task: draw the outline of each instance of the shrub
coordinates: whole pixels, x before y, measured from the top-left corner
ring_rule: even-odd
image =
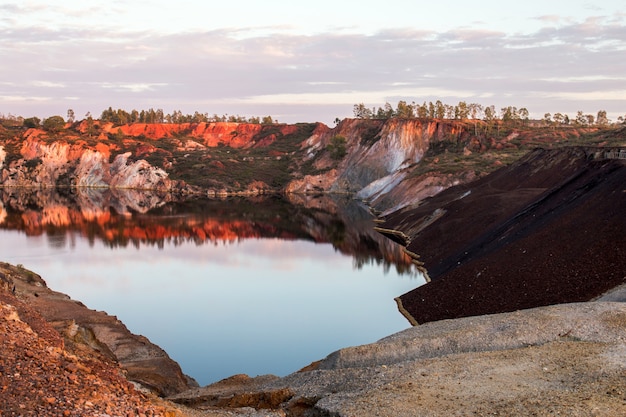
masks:
[[[41,120],[37,117],[29,117],[31,118],[24,119],[24,121],[23,123],[25,127],[30,128],[36,128],[40,126]]]
[[[54,133],[61,131],[64,127],[65,123],[64,119],[60,116],[52,116],[44,120],[42,125],[44,130]]]
[[[336,135],[331,138],[330,142],[327,146],[327,149],[330,153],[331,158],[335,160],[339,160],[343,159],[347,152],[346,147],[346,138],[340,135]]]

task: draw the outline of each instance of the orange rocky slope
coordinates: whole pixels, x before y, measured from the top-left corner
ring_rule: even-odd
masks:
[[[0,358],[0,416],[74,416],[97,415],[133,416],[137,415],[152,416],[174,416],[182,414],[175,408],[156,398],[139,392],[125,377],[119,365],[106,356],[82,344],[66,340],[33,308],[18,298],[14,292],[13,276],[22,273],[17,269],[3,264],[0,274],[0,344],[2,351]]]

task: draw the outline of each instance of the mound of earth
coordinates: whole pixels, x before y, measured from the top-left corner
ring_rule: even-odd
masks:
[[[44,280],[38,275],[21,267],[17,267],[4,263],[0,263],[0,278],[10,286],[12,300],[4,302],[13,305],[27,305],[30,311],[35,311],[40,318],[38,322],[45,323],[46,332],[67,345],[102,358],[107,361],[119,364],[127,379],[159,395],[171,395],[197,385],[193,380],[183,374],[179,365],[174,361],[159,347],[153,344],[145,337],[131,333],[118,319],[103,312],[91,310],[81,303],[61,293],[56,292],[48,288]]]
[[[400,308],[413,324],[437,320],[510,311],[548,305],[591,300],[626,282],[626,160],[607,158],[608,150],[575,147],[552,150],[537,149],[515,163],[472,183],[451,188],[425,201],[419,206],[399,211],[388,216],[378,230],[406,245],[407,250],[421,263],[433,281],[399,297]]]
[[[178,416],[182,414],[177,407],[139,391],[127,380],[123,369],[108,356],[77,343],[66,344],[64,338],[32,307],[14,295],[12,280],[3,271],[1,277],[4,288],[0,289],[0,415],[5,416],[139,416]]]

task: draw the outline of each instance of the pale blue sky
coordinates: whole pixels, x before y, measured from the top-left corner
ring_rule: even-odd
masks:
[[[440,100],[453,105],[462,100],[486,105],[527,107],[535,118],[547,112],[575,114],[577,110],[595,114],[601,108],[612,118],[626,114],[626,15],[621,1],[605,1],[600,4],[587,1],[532,1],[504,3],[500,1],[327,1],[302,3],[278,1],[201,2],[197,1],[56,1],[0,1],[0,113],[45,117],[72,109],[80,119],[88,111],[96,115],[109,106],[127,109],[163,108],[166,113],[175,110],[264,116],[269,114],[283,122],[320,121],[330,124],[335,117],[351,117],[353,104],[361,102],[373,107],[402,100],[418,102]]]

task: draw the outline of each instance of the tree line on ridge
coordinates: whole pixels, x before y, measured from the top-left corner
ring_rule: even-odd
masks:
[[[528,108],[523,107],[507,106],[498,110],[494,105],[484,106],[480,104],[461,101],[455,105],[446,104],[439,100],[422,104],[410,103],[400,100],[395,108],[388,102],[382,106],[369,108],[362,103],[353,104],[353,118],[364,119],[387,119],[391,118],[418,119],[482,120],[490,124],[495,123],[527,125],[530,121]],[[260,117],[256,116],[248,117],[237,115],[221,115],[196,112],[192,114],[185,114],[178,110],[166,114],[162,109],[134,110],[114,109],[110,107],[102,111],[98,120],[119,125],[135,123],[180,123],[223,122],[259,124],[274,124],[279,122],[271,116]],[[606,110],[599,110],[596,115],[587,114],[580,110],[572,119],[565,113],[546,113],[540,121],[533,120],[533,126],[539,122],[545,126],[595,126],[602,127],[626,123],[626,116],[619,116],[615,122],[609,121]],[[58,131],[67,123],[72,123],[77,120],[73,109],[68,109],[66,119],[58,115],[41,120],[37,117],[24,118],[20,116],[0,114],[0,124],[7,126],[41,127],[50,131]],[[95,120],[89,111],[84,118],[90,123]],[[335,118],[335,124],[339,123],[341,119]]]
[[[354,104],[353,109],[354,118],[365,119],[386,119],[394,117],[410,119],[414,118],[423,119],[477,120],[483,120],[487,122],[501,121],[505,123],[514,122],[525,124],[529,122],[529,110],[524,107],[518,108],[514,106],[502,107],[499,112],[494,105],[486,106],[476,103],[468,103],[462,100],[456,105],[446,104],[439,100],[422,104],[410,103],[400,100],[395,109],[388,101],[384,106],[369,108],[362,103]],[[587,114],[580,110],[572,120],[566,113],[545,113],[541,121],[545,126],[564,125],[587,126],[598,126],[602,127],[614,124],[608,119],[606,110],[598,110],[597,115]],[[626,123],[625,116],[619,116],[616,123]]]

